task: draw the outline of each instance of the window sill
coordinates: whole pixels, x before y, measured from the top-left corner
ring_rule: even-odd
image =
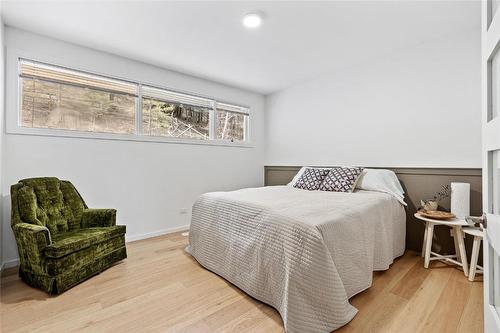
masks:
[[[50,129],[43,129],[18,127],[14,129],[7,129],[6,134],[20,135],[37,136],[57,137],[100,140],[128,141],[161,143],[176,144],[203,145],[248,148],[254,148],[255,146],[249,142],[232,142],[224,140],[200,140],[194,139],[178,138],[147,136],[131,134],[94,133],[83,132],[79,131],[73,131]]]

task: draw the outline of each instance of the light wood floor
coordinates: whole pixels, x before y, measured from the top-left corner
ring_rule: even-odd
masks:
[[[69,332],[73,331],[110,332],[283,332],[282,321],[275,310],[251,298],[216,275],[204,269],[183,251],[188,239],[179,233],[128,244],[128,259],[57,297],[51,297],[20,282],[15,271],[5,272],[1,280],[1,332]],[[424,269],[420,256],[410,251],[394,263],[388,271],[374,273],[374,284],[370,289],[352,298],[351,303],[360,310],[354,320],[336,332],[482,332],[482,282],[468,282],[462,272],[457,269],[435,262],[432,269]]]

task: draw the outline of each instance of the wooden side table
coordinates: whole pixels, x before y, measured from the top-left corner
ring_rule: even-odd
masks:
[[[460,266],[463,270],[466,277],[469,275],[465,245],[462,231],[462,227],[469,225],[465,220],[456,219],[444,220],[431,219],[416,213],[413,215],[418,219],[424,221],[426,225],[425,228],[424,238],[422,250],[422,257],[424,257],[424,267],[428,269],[430,261],[437,260],[448,262]],[[442,255],[431,251],[434,229],[434,225],[444,225],[452,228],[455,247],[455,255]]]
[[[484,234],[483,230],[476,228],[462,228],[463,233],[473,236],[473,245],[469,273],[468,277],[469,281],[474,281],[476,272],[482,274],[483,272],[483,267],[478,265],[477,264],[481,243],[484,237]],[[479,268],[479,270],[476,269]]]

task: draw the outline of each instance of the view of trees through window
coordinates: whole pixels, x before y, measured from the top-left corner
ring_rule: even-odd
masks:
[[[135,134],[139,128],[141,135],[204,140],[210,139],[245,142],[249,109],[221,103],[206,98],[138,84],[89,74],[25,60],[20,60],[20,74],[21,94],[20,123],[21,127],[59,129],[100,133]],[[137,116],[141,117],[140,128],[135,124]]]
[[[62,84],[26,78],[22,78],[22,126],[36,128],[48,128],[97,132],[132,134],[135,129],[135,97],[131,96]]]
[[[216,138],[218,139],[236,141],[244,141],[245,137],[245,114],[226,111],[222,110],[222,111],[217,110],[216,115],[216,126],[217,134]]]
[[[180,138],[209,139],[209,110],[190,106],[185,106],[161,101],[149,98],[143,98],[142,107],[142,121],[143,125],[142,130],[143,134],[154,136],[167,136]]]

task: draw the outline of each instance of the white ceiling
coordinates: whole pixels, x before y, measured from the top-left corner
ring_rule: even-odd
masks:
[[[2,7],[5,23],[9,25],[182,72],[267,94],[308,79],[382,56],[396,50],[480,26],[480,1],[385,1],[289,2],[270,1],[260,2],[227,2],[105,1],[23,1],[3,1]],[[246,30],[240,25],[243,14],[260,9],[267,17],[259,30]]]

